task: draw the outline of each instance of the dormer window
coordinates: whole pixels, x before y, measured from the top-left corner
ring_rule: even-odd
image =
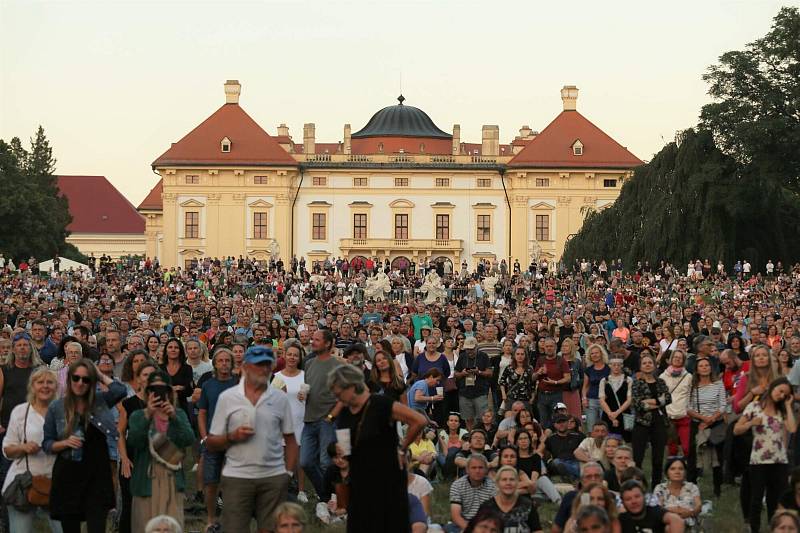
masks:
[[[575,156],[582,156],[583,154],[583,145],[580,140],[577,140],[573,143],[572,148],[574,157]]]
[[[231,150],[231,140],[226,137],[222,139],[221,144],[221,151],[224,153],[229,153]]]

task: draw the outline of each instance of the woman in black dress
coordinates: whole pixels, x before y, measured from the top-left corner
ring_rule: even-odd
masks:
[[[188,399],[191,395],[194,389],[193,384],[193,374],[192,367],[188,364],[183,343],[177,338],[171,338],[165,345],[163,370],[167,372],[171,379],[172,383],[172,387],[177,397],[179,406],[189,415],[188,404]]]
[[[409,521],[405,451],[425,426],[426,420],[423,415],[384,395],[370,394],[364,382],[363,372],[351,365],[340,365],[328,375],[328,387],[344,406],[337,419],[337,431],[349,430],[351,448],[350,463],[350,495],[348,509],[347,531],[353,533],[368,531],[380,531],[384,533],[408,533]],[[398,444],[398,436],[395,426],[397,421],[408,425],[408,430],[402,443]],[[375,490],[377,482],[381,490]]]
[[[407,400],[405,392],[407,388],[402,377],[398,374],[395,361],[386,353],[381,350],[377,352],[374,357],[374,363],[370,373],[370,380],[368,384],[369,388],[372,393],[385,395],[393,400],[406,404]]]
[[[50,514],[53,519],[60,520],[64,533],[81,533],[81,522],[86,522],[88,533],[105,533],[107,512],[115,506],[115,495],[107,443],[118,435],[110,409],[127,394],[124,385],[98,372],[93,362],[87,359],[80,359],[69,366],[67,389],[64,397],[50,404],[45,420],[42,448],[48,453],[57,455],[53,469],[50,503]],[[96,387],[99,380],[109,387],[107,392],[98,392]]]

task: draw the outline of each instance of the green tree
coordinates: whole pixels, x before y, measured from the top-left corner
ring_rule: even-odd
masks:
[[[751,43],[744,50],[727,52],[720,57],[719,64],[711,66],[703,79],[710,83],[709,94],[718,101],[702,106],[700,127],[712,132],[719,147],[734,158],[751,173],[777,180],[800,192],[800,85],[800,9],[783,7],[775,18],[772,27],[766,36]]]
[[[41,260],[48,259],[58,254],[77,259],[82,256],[75,248],[64,241],[69,234],[66,229],[71,220],[66,198],[60,194],[55,174],[55,162],[50,145],[40,125],[35,137],[31,139],[30,150],[25,150],[20,140],[15,137],[8,144],[0,139],[0,222],[3,231],[0,235],[0,251],[17,260],[34,256]]]

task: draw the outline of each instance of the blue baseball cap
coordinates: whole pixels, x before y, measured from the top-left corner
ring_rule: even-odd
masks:
[[[274,363],[275,359],[272,349],[262,346],[257,345],[249,348],[247,350],[244,357],[244,363],[255,364],[266,362]]]

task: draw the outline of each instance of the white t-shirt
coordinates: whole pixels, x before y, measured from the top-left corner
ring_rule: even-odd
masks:
[[[10,445],[21,445],[27,436],[27,442],[36,442],[41,445],[43,438],[44,417],[31,407],[28,414],[26,435],[24,435],[23,425],[29,404],[23,403],[15,407],[11,413],[8,426],[3,443],[3,448]],[[43,450],[27,457],[30,470],[33,475],[44,475],[51,478],[56,455],[46,454]],[[3,493],[16,476],[26,470],[25,455],[13,460],[5,479],[2,489]],[[3,450],[4,457],[8,458]]]
[[[197,365],[193,365],[188,359],[187,362],[192,368],[193,374],[193,379],[196,384],[202,376],[207,373],[213,371],[213,367],[212,363],[208,361],[204,361],[200,360]]]
[[[274,387],[268,387],[254,405],[244,396],[244,378],[238,385],[224,391],[219,397],[209,433],[213,435],[224,435],[243,425],[254,427],[257,433],[246,441],[233,444],[226,450],[226,461],[221,474],[227,477],[250,479],[258,479],[280,475],[286,473],[284,454],[284,435],[294,434],[293,418],[287,394]]]
[[[412,474],[413,478],[411,482],[408,484],[407,491],[421,500],[425,496],[430,494],[433,492],[433,488],[430,482],[424,477],[416,474]]]
[[[291,410],[293,419],[295,436],[298,444],[301,442],[301,436],[304,425],[305,403],[297,399],[298,392],[300,391],[300,387],[304,384],[304,372],[300,371],[296,376],[291,377],[287,376],[281,371],[276,374],[282,380],[286,387],[286,392]]]

